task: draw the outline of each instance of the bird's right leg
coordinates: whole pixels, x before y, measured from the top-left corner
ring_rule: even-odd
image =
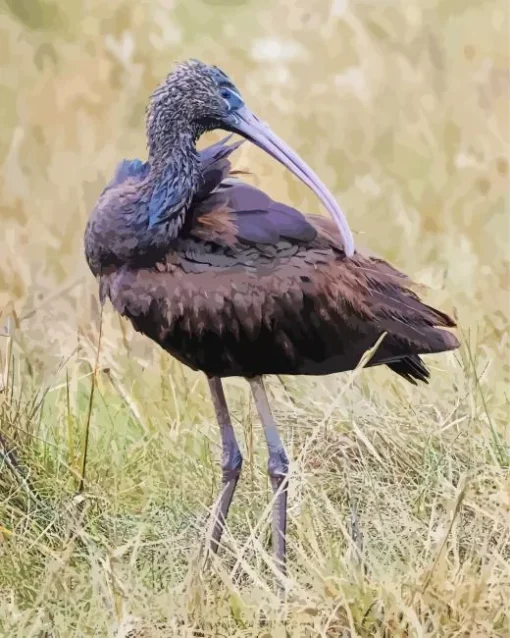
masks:
[[[234,432],[223,389],[221,379],[217,377],[211,377],[208,381],[215,410],[221,434],[222,444],[222,490],[213,512],[213,528],[211,536],[210,546],[213,553],[217,553],[228,513],[233,497],[241,471],[243,461]]]
[[[269,454],[268,465],[268,471],[275,500],[273,505],[272,520],[272,533],[274,557],[278,568],[285,577],[286,573],[286,544],[287,508],[289,461],[278,432],[277,427],[271,412],[263,382],[262,377],[256,377],[249,380],[257,409],[263,426]],[[279,591],[283,591],[281,584]]]

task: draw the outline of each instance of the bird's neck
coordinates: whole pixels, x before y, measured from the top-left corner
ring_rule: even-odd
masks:
[[[166,238],[173,239],[177,237],[183,225],[188,211],[202,179],[198,154],[196,150],[194,134],[185,129],[174,131],[168,131],[166,135],[149,141],[150,182],[152,187],[152,194],[149,206],[149,229],[161,226],[166,226]]]
[[[165,136],[149,142],[149,162],[151,169],[151,177],[155,185],[172,177],[178,178],[179,183],[174,186],[185,195],[186,190],[188,196],[193,196],[198,188],[200,183],[201,175],[199,167],[199,158],[196,149],[196,140],[190,131],[178,132],[170,132]]]
[[[181,172],[188,168],[193,169],[197,163],[198,159],[196,148],[197,137],[191,129],[187,126],[180,127],[177,125],[163,129],[159,129],[157,134],[151,134],[149,131],[148,146],[149,162],[155,171],[163,171],[170,166],[181,166]]]
[[[193,135],[183,133],[175,134],[170,133],[155,140],[149,137],[148,171],[138,175],[138,189],[133,189],[129,182],[114,185],[100,199],[91,215],[86,232],[86,252],[90,267],[96,275],[110,265],[151,265],[166,255],[180,233],[202,179],[199,159]]]

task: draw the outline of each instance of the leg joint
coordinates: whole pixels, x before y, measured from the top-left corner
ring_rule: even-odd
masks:
[[[289,472],[289,461],[286,453],[284,449],[280,448],[279,450],[271,451],[269,456],[268,465],[268,473],[271,478],[280,478],[282,479],[287,477]]]
[[[223,480],[227,481],[238,478],[241,472],[243,461],[242,455],[237,447],[224,451],[222,462],[222,470]]]

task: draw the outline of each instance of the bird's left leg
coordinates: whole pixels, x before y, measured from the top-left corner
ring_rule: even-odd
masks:
[[[241,471],[243,461],[235,435],[224,393],[221,379],[217,377],[207,378],[221,434],[222,444],[222,490],[213,512],[213,528],[211,536],[210,546],[213,553],[217,553],[224,529],[227,516],[233,497]]]
[[[271,412],[263,382],[262,377],[255,377],[249,381],[259,416],[262,422],[269,453],[268,466],[268,472],[275,497],[272,515],[272,531],[273,551],[276,563],[282,574],[286,575],[286,543],[287,509],[288,476],[289,462]]]

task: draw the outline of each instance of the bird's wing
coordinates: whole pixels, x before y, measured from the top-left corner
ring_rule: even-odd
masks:
[[[229,157],[245,140],[228,145],[229,136],[200,152],[200,158],[203,181],[191,208],[188,221],[188,231],[190,235],[202,241],[212,241],[232,243],[235,235],[235,243],[253,245],[257,244],[276,245],[282,239],[305,243],[313,240],[318,235],[313,225],[307,221],[306,216],[290,206],[273,201],[266,193],[238,178],[240,171],[233,171]]]

